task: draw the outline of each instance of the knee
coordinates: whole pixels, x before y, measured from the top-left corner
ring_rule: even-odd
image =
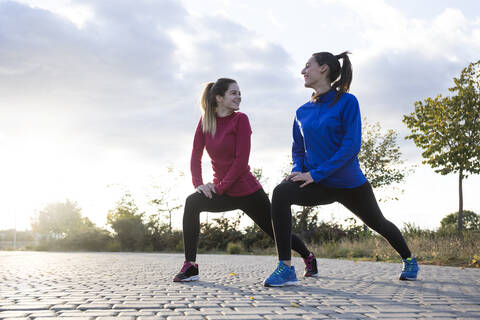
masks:
[[[272,201],[277,200],[284,200],[288,199],[288,195],[290,194],[292,185],[294,183],[290,182],[282,182],[274,188],[272,196]]]
[[[273,191],[272,198],[272,216],[273,216],[280,213],[281,212],[280,208],[284,207],[288,207],[292,205],[292,198],[291,200],[292,190],[291,190],[293,183],[291,182],[282,182],[282,183],[276,186]]]
[[[201,194],[197,192],[195,192],[187,197],[185,201],[184,211],[184,215],[196,211],[195,208],[197,208],[200,200]]]

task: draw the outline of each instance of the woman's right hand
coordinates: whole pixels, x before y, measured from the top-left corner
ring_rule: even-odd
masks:
[[[292,178],[298,175],[302,174],[302,172],[293,172],[284,179],[287,181],[291,181]]]
[[[215,194],[214,185],[211,183],[206,183],[208,184],[201,185],[196,188],[196,191],[200,193],[203,193],[207,198],[212,199],[213,195],[214,192]]]

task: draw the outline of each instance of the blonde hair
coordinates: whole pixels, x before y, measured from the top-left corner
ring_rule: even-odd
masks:
[[[203,91],[201,99],[202,121],[202,129],[204,133],[209,133],[214,137],[216,130],[216,116],[217,102],[216,97],[217,95],[224,96],[229,87],[231,83],[236,83],[236,81],[232,79],[226,78],[219,78],[215,83],[211,82],[207,83]]]

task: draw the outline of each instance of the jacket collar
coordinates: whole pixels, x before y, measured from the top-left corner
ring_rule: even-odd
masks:
[[[330,103],[334,101],[337,92],[332,87],[332,89],[320,95],[315,98],[315,101],[312,100],[312,102],[319,103]],[[313,99],[313,95],[314,95],[313,93],[312,97]]]

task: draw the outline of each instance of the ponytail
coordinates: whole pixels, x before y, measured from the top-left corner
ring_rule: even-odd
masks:
[[[209,133],[214,137],[216,130],[216,116],[217,102],[216,97],[217,95],[224,96],[229,87],[231,83],[236,83],[236,81],[232,79],[226,78],[219,78],[215,83],[211,82],[207,83],[203,91],[201,99],[202,121],[202,129],[204,133]]]
[[[337,102],[340,98],[342,94],[349,91],[352,80],[352,66],[348,55],[350,52],[346,51],[338,55],[334,55],[328,52],[321,52],[313,54],[318,65],[328,64],[329,68],[329,76],[332,88],[334,88],[336,92],[336,96],[334,100],[331,105]],[[340,65],[339,59],[343,59],[343,62],[341,66]]]
[[[338,96],[346,92],[348,92],[352,81],[352,66],[350,60],[348,56],[349,52],[347,51],[335,56],[336,59],[343,59],[342,66],[340,72],[340,78],[331,85],[337,90],[337,96],[336,101],[340,97]]]
[[[214,85],[213,81],[206,84],[206,85],[203,91],[201,99],[202,119],[202,129],[204,133],[209,133],[215,136],[216,126],[216,98],[211,96],[211,90]]]

